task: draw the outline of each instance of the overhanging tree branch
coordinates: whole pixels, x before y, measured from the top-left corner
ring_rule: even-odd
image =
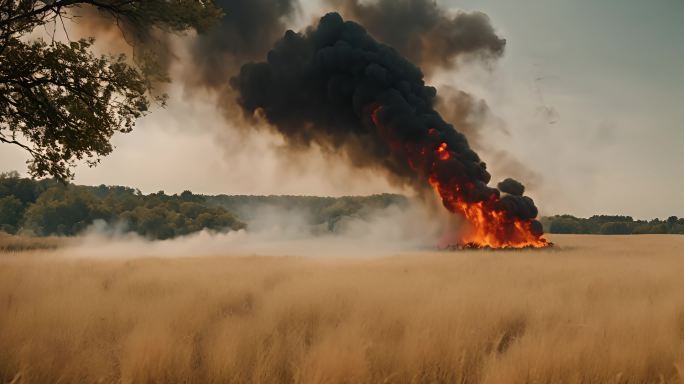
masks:
[[[97,56],[92,53],[93,38],[64,43],[55,39],[49,44],[40,39],[21,38],[49,22],[62,22],[65,32],[64,20],[75,15],[72,11],[85,6],[94,7],[106,14],[113,25],[119,25],[122,32],[129,27],[137,34],[127,43],[136,45],[145,34],[157,31],[183,31],[191,28],[202,29],[221,14],[211,1],[195,0],[0,0],[0,103],[0,143],[19,146],[30,154],[29,169],[33,176],[54,176],[61,179],[73,177],[72,169],[76,161],[84,159],[92,166],[113,150],[110,140],[113,134],[130,132],[138,118],[148,113],[152,102],[163,102],[164,96],[153,95],[152,88],[155,81],[165,81],[166,77],[148,62],[135,60],[133,65],[123,56]],[[159,53],[152,46],[142,60]]]

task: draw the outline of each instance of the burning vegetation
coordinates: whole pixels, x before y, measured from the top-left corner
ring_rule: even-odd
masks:
[[[322,18],[317,27],[308,29],[303,35],[289,30],[269,53],[265,62],[245,64],[232,84],[238,93],[238,102],[247,114],[262,116],[294,146],[318,145],[330,151],[341,152],[356,166],[383,170],[395,181],[413,188],[420,193],[438,193],[446,209],[465,218],[467,224],[459,233],[456,241],[471,248],[539,248],[551,245],[543,237],[542,225],[536,219],[538,212],[531,198],[523,196],[524,186],[515,180],[507,179],[494,188],[487,186],[491,179],[485,164],[470,147],[464,135],[444,120],[434,108],[437,98],[436,88],[425,85],[422,71],[389,46],[376,42],[359,24],[344,20],[338,13],[330,13]]]
[[[466,220],[468,224],[459,237],[458,242],[460,246],[467,248],[541,248],[550,245],[542,236],[543,232],[541,223],[536,220],[537,210],[532,200],[528,197],[523,196],[524,186],[511,178],[499,183],[499,189],[488,188],[482,184],[483,190],[478,190],[478,185],[463,172],[463,159],[455,152],[451,150],[436,128],[428,128],[426,140],[414,142],[401,142],[392,131],[384,126],[381,119],[384,108],[378,105],[374,109],[370,117],[382,136],[387,138],[393,151],[406,158],[409,165],[416,173],[427,178],[428,182],[441,198],[444,206],[452,213],[461,214]],[[480,163],[483,177],[487,182],[490,177],[486,170],[484,163]],[[501,197],[501,192],[507,193]]]

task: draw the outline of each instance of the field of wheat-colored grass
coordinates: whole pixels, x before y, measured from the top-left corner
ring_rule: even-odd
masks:
[[[621,237],[557,236],[556,250],[509,252],[427,252],[384,258],[351,258],[243,257],[131,258],[73,258],[59,250],[0,254],[0,383],[517,383],[684,383],[684,236],[641,236]]]
[[[72,239],[61,237],[38,237],[18,236],[10,235],[0,232],[0,253],[31,251],[34,250],[53,250],[67,245],[73,242],[74,239]]]

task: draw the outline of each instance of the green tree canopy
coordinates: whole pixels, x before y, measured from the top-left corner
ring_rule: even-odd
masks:
[[[11,233],[16,233],[24,213],[24,207],[20,200],[13,196],[7,196],[3,197],[0,197],[0,231]]]
[[[49,24],[66,28],[63,22],[80,9],[95,9],[126,30],[135,32],[125,40],[134,45],[145,40],[152,31],[180,32],[190,29],[202,31],[221,15],[221,11],[209,0],[0,0],[0,111],[0,142],[21,147],[30,154],[29,171],[34,176],[41,177],[50,175],[62,180],[73,178],[72,168],[80,159],[92,166],[113,150],[110,140],[113,134],[130,132],[138,118],[146,114],[154,101],[163,105],[164,97],[152,95],[154,82],[166,80],[166,76],[155,63],[154,50],[142,50],[142,54],[136,56],[136,63],[132,64],[122,55],[107,55],[97,56],[92,52],[93,38],[66,42],[31,39],[27,36],[38,28]]]
[[[571,234],[582,233],[582,226],[580,222],[575,218],[565,217],[561,217],[551,221],[548,227],[548,231],[551,233],[562,234]]]

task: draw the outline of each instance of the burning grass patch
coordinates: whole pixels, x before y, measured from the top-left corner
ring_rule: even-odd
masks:
[[[489,246],[485,245],[485,246],[475,242],[468,242],[468,243],[448,245],[444,247],[440,247],[439,249],[445,251],[495,251],[499,252],[504,251],[513,251],[542,250],[556,249],[555,243],[551,242],[547,242],[540,246],[538,245],[526,245],[514,247],[515,246],[493,247]]]

